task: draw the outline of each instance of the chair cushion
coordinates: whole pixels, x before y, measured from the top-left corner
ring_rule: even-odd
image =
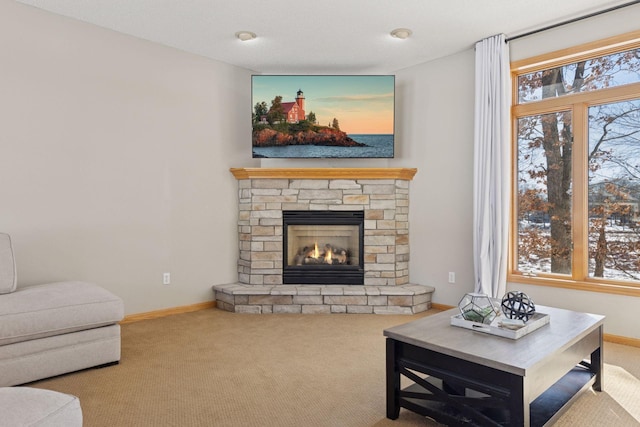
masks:
[[[83,419],[79,399],[74,396],[53,391],[26,387],[1,387],[0,392],[0,406],[2,413],[0,424],[8,426],[71,427],[82,427]]]
[[[4,233],[0,233],[0,294],[4,294],[14,292],[16,288],[17,282],[16,268],[10,236]]]
[[[58,282],[22,288],[18,288],[15,292],[0,296],[0,345],[4,345],[24,341],[83,330],[109,325],[119,322],[124,316],[123,300],[108,291],[92,283],[82,282]]]

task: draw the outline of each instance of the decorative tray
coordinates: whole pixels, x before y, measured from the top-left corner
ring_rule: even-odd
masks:
[[[514,329],[509,328],[502,325],[502,320],[506,318],[500,313],[490,324],[486,324],[467,320],[462,317],[462,314],[453,315],[451,318],[451,325],[499,336],[513,339],[517,339],[530,333],[549,323],[550,317],[548,314],[536,312],[524,325]]]

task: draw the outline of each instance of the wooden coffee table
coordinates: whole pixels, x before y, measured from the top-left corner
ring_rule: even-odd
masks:
[[[450,325],[451,316],[460,312],[457,308],[384,330],[386,338],[387,418],[398,419],[401,406],[450,426],[541,426],[553,423],[580,392],[591,387],[600,392],[603,388],[602,340],[604,316],[540,306],[535,306],[538,312],[550,314],[550,323],[516,340],[505,338]],[[412,384],[401,390],[401,376],[409,379]]]

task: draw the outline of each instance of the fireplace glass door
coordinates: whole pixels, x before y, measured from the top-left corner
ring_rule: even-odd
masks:
[[[363,284],[364,279],[362,254],[363,248],[363,211],[286,211],[283,213],[284,253],[283,284]]]

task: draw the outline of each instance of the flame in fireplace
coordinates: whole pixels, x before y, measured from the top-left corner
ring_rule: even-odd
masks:
[[[315,248],[312,257],[316,259],[320,257],[320,254],[319,254],[317,242],[315,242]]]
[[[324,264],[335,265],[348,265],[350,262],[350,256],[345,248],[337,248],[330,244],[326,244],[323,249],[319,249],[317,241],[312,244],[309,244],[298,250],[292,263],[288,264],[299,266],[307,264],[312,265]]]
[[[325,263],[330,264],[332,264],[332,250],[328,245],[326,246],[324,254],[319,251],[317,242],[315,242],[314,245],[314,249],[311,255],[310,256],[315,259],[323,259]]]

